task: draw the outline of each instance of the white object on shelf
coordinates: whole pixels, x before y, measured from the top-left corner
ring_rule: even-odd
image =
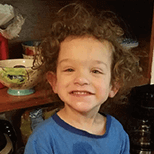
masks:
[[[7,28],[3,30],[4,29],[0,29],[0,32],[3,36],[4,37],[7,39],[12,39],[20,36],[19,35],[19,34],[21,30],[23,23],[24,25],[25,20],[22,16],[22,15],[19,14],[15,16],[13,23],[10,24]]]
[[[5,24],[9,21],[14,18],[14,9],[11,5],[5,4],[4,5],[0,4],[0,26],[4,25]]]

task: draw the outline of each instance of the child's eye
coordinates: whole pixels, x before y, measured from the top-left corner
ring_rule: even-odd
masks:
[[[73,72],[74,70],[70,68],[65,70],[63,71],[65,72]]]
[[[103,74],[103,72],[99,70],[92,70],[92,73],[99,74]]]

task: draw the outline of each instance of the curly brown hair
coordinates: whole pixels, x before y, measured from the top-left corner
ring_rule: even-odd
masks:
[[[139,63],[139,59],[129,50],[121,46],[118,40],[124,34],[124,30],[115,22],[116,20],[115,14],[110,11],[104,11],[96,14],[92,8],[88,6],[86,7],[82,4],[77,3],[73,3],[64,7],[57,12],[55,18],[54,22],[52,24],[50,36],[49,36],[43,40],[40,46],[40,53],[42,64],[41,66],[45,73],[49,71],[56,73],[58,54],[59,56],[60,46],[61,42],[65,40],[68,36],[79,37],[91,36],[102,42],[105,40],[111,43],[113,47],[112,54],[111,79],[112,84],[116,83],[120,84],[120,88],[121,90],[125,87],[128,82],[137,77],[140,71]]]

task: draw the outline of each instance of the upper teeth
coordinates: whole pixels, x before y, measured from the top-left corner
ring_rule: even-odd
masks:
[[[81,92],[77,91],[79,92],[72,92],[75,94],[87,94],[89,92]]]

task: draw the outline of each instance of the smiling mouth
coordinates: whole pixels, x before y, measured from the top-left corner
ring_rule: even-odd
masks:
[[[71,91],[70,94],[77,95],[93,95],[95,94],[87,91]]]

